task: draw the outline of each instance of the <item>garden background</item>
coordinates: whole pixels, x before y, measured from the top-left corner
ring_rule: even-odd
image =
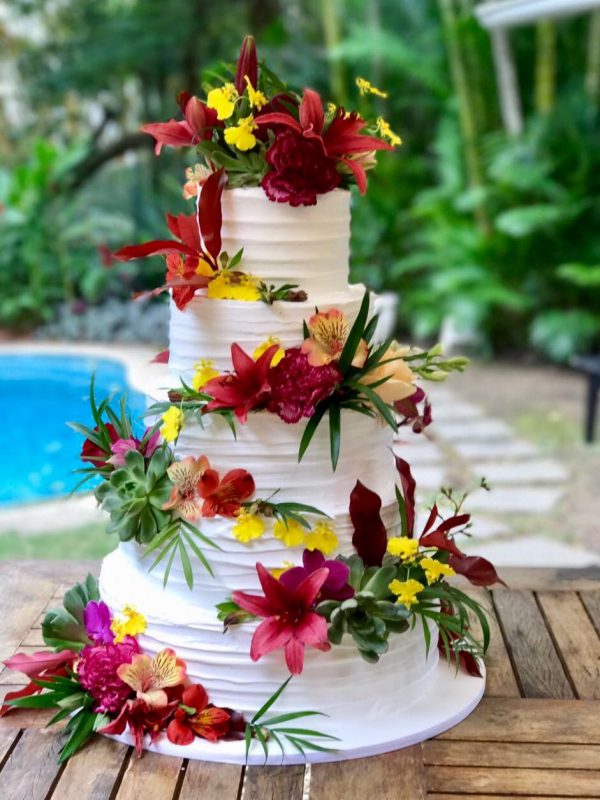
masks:
[[[131,303],[131,293],[158,285],[163,269],[162,259],[120,264],[110,254],[123,244],[163,236],[165,211],[185,210],[181,189],[186,164],[180,151],[166,151],[156,160],[151,138],[139,132],[140,124],[176,116],[176,95],[183,90],[201,92],[203,78],[220,61],[233,59],[246,32],[256,35],[260,54],[276,71],[338,103],[382,114],[404,141],[395,154],[380,154],[366,197],[354,199],[351,278],[399,296],[398,336],[427,344],[439,338],[468,350],[477,360],[469,375],[455,382],[462,403],[476,403],[484,419],[499,422],[536,451],[528,456],[553,466],[540,481],[545,492],[549,473],[563,485],[555,500],[538,506],[534,496],[514,502],[516,482],[501,484],[494,514],[498,523],[509,512],[508,542],[537,535],[540,528],[554,540],[600,550],[596,519],[600,513],[594,477],[600,465],[598,448],[582,446],[583,385],[565,366],[574,354],[597,351],[600,341],[600,11],[514,28],[510,35],[524,115],[523,132],[509,135],[502,124],[489,33],[478,24],[475,0],[230,0],[222,4],[199,0],[10,0],[0,3],[0,337],[5,340],[41,339],[165,344],[167,312],[163,302]],[[464,434],[468,424],[441,409],[436,476],[466,484],[484,469],[485,443],[503,439],[498,433],[484,435],[479,455],[456,452],[442,422]],[[44,535],[24,537],[8,522],[0,539],[0,554],[97,553],[97,545],[77,531],[50,540]],[[387,100],[361,97],[354,82],[359,74],[390,94]],[[458,405],[457,397],[440,394],[440,406]]]

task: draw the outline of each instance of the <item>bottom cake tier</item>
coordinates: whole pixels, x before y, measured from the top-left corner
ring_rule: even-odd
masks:
[[[310,754],[309,760],[352,758],[382,752],[419,741],[451,726],[468,714],[483,694],[484,680],[459,673],[439,660],[436,629],[431,628],[432,646],[427,654],[423,630],[420,625],[391,640],[389,651],[374,665],[363,660],[349,637],[326,653],[307,648],[303,672],[292,679],[272,710],[278,714],[302,711],[320,712],[318,730],[337,738],[334,752]],[[147,575],[143,569],[128,557],[126,548],[119,548],[104,559],[100,579],[100,595],[111,609],[117,610],[128,604],[134,605],[146,618],[148,628],[137,638],[144,652],[154,655],[165,647],[171,648],[186,662],[189,679],[203,685],[214,704],[238,710],[249,719],[289,676],[282,651],[276,651],[253,663],[250,657],[250,642],[256,624],[237,625],[224,632],[215,610],[202,606],[200,586],[191,593],[186,587],[164,588]],[[189,747],[181,748],[170,744],[164,736],[148,748],[162,752],[218,761],[241,762],[245,760],[244,742],[205,743],[199,740]],[[253,742],[250,762],[258,763],[265,758],[258,744]],[[286,752],[285,761],[304,760],[298,753]],[[281,758],[274,750],[270,758]]]

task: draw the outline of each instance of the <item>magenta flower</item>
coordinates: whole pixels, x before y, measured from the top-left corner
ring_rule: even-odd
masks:
[[[270,574],[261,563],[257,563],[256,568],[264,594],[262,597],[237,591],[232,593],[232,599],[243,609],[254,615],[267,618],[257,627],[252,639],[250,653],[252,660],[256,661],[273,650],[283,647],[287,666],[292,674],[301,674],[303,667],[305,646],[311,646],[323,651],[330,650],[327,634],[327,623],[324,617],[316,613],[313,609],[319,593],[329,574],[328,569],[322,568],[313,572],[305,578],[294,588],[289,588]]]
[[[350,571],[348,566],[341,561],[333,560],[327,560],[319,550],[312,550],[305,549],[303,553],[303,566],[293,567],[282,574],[279,580],[285,587],[296,590],[302,581],[322,568],[328,569],[329,573],[318,594],[317,601],[326,600],[344,600],[354,596],[354,590],[348,583]]]
[[[108,607],[104,602],[90,601],[86,606],[84,612],[84,624],[87,635],[92,642],[96,645],[107,644],[112,644],[114,640],[114,635],[111,629],[111,613]]]
[[[160,438],[160,431],[156,431],[148,438],[149,429],[146,429],[141,440],[133,437],[126,439],[119,439],[114,442],[111,447],[112,457],[107,461],[116,467],[121,467],[125,466],[125,455],[131,450],[137,450],[146,458],[150,458],[159,446]]]
[[[134,655],[139,652],[139,646],[133,638],[118,644],[108,644],[85,647],[81,652],[76,668],[79,681],[84,689],[88,691],[96,701],[93,711],[114,714],[119,712],[127,699],[132,693],[131,688],[118,676],[117,671],[121,665],[131,663]]]

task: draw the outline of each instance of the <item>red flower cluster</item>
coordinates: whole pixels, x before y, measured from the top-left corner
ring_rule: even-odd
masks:
[[[271,389],[268,406],[269,411],[276,413],[281,419],[288,423],[296,423],[303,417],[311,417],[317,404],[333,393],[336,387],[342,381],[342,375],[333,363],[316,367],[310,366],[307,355],[301,352],[300,347],[287,349],[284,358],[271,371],[269,378]]]
[[[261,184],[270,201],[287,202],[292,206],[315,205],[317,201],[317,195],[331,191],[341,183],[341,176],[336,169],[336,161],[325,154],[321,145],[316,139],[309,139],[292,130],[283,130],[278,135],[266,154],[266,162],[272,169],[265,174]]]
[[[117,670],[123,664],[131,663],[133,656],[140,651],[136,640],[128,637],[127,641],[117,644],[109,643],[83,648],[77,666],[78,679],[84,689],[88,691],[96,701],[94,710],[100,713],[118,713],[131,693],[131,688],[118,677]]]

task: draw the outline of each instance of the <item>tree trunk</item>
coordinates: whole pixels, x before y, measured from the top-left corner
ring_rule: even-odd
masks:
[[[536,55],[535,78],[535,108],[537,113],[541,115],[547,115],[554,109],[556,94],[556,28],[554,22],[550,20],[541,20],[536,27]]]
[[[330,52],[340,44],[341,38],[341,18],[343,14],[343,8],[344,0],[322,0],[319,5],[324,35],[324,41],[328,54],[330,69],[330,83],[332,94],[336,102],[341,105],[347,105],[347,94],[343,62],[336,58],[331,58]]]
[[[600,98],[600,11],[596,11],[590,17],[590,23],[587,48],[587,65],[585,79],[585,86],[586,92],[591,102],[597,106]]]

